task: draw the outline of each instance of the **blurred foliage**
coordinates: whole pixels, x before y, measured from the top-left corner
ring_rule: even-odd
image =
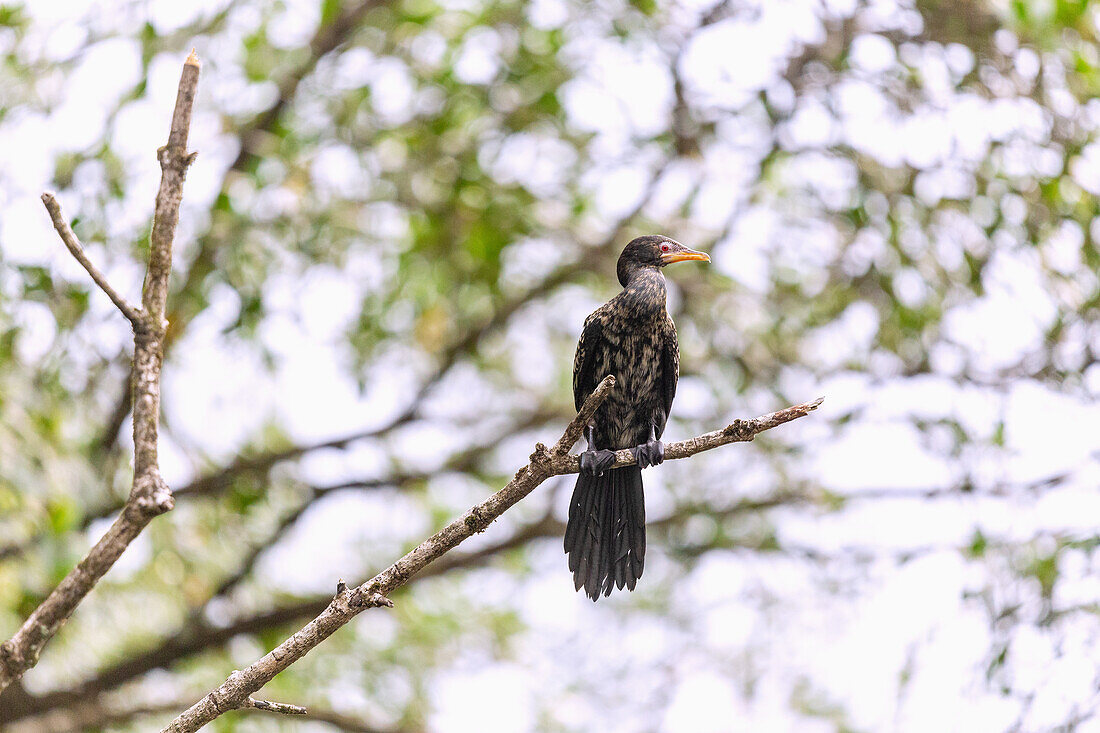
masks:
[[[528,701],[540,729],[591,729],[593,720],[647,729],[675,714],[678,682],[705,668],[731,680],[748,700],[766,675],[781,676],[791,726],[811,719],[838,731],[882,728],[824,679],[784,659],[785,624],[799,624],[802,593],[767,583],[813,586],[815,601],[848,619],[874,579],[947,554],[967,578],[957,600],[989,629],[975,679],[1010,712],[1004,730],[1071,728],[1097,709],[1094,697],[1040,707],[1045,689],[1017,674],[1030,660],[1018,645],[1096,644],[1095,530],[1036,512],[1046,496],[1080,497],[1092,464],[1061,466],[1038,478],[1012,463],[1052,427],[1005,415],[1024,389],[1089,407],[1100,390],[1100,251],[1097,8],[1089,2],[722,3],[450,1],[211,2],[176,11],[120,0],[61,21],[29,3],[0,3],[0,139],[16,141],[0,158],[0,636],[6,636],[76,562],[129,488],[126,327],[68,261],[35,207],[41,186],[57,189],[77,233],[123,291],[136,294],[145,254],[159,143],[181,55],[194,45],[205,64],[192,144],[201,154],[188,182],[177,250],[165,379],[164,438],[179,507],[154,524],[80,609],[21,687],[0,696],[0,723],[26,715],[26,730],[52,729],[28,713],[61,709],[77,727],[146,729],[178,708],[137,716],[135,705],[194,698],[271,647],[323,605],[336,577],[363,578],[493,488],[568,416],[571,354],[583,315],[614,291],[613,260],[631,235],[657,230],[714,253],[715,267],[673,273],[670,305],[680,330],[683,376],[673,433],[679,438],[825,391],[831,411],[817,423],[663,469],[648,487],[654,538],[643,591],[611,601],[567,631],[537,612],[544,583],[569,580],[558,552],[563,488],[531,497],[478,541],[503,546],[399,593],[393,614],[369,614],[273,682],[269,696],[339,713],[393,732],[436,726],[442,688],[494,666],[545,678]],[[751,609],[753,634],[735,654],[712,642],[704,570],[732,558],[752,579],[723,601]],[[936,506],[944,523],[962,529],[901,547],[884,539],[907,519],[867,505]],[[659,619],[674,654],[650,660],[634,645],[589,643],[590,619],[624,633]],[[821,542],[807,523],[885,526],[881,544]],[[211,730],[302,730],[296,722],[244,714],[223,716]],[[857,449],[879,429],[922,463],[903,467],[881,446]],[[923,671],[911,658],[893,676],[900,710]],[[637,657],[647,660],[629,700],[621,688]],[[824,469],[833,451],[847,458],[848,478]],[[330,526],[350,512],[362,514],[362,531]],[[332,430],[317,430],[317,412],[331,414]],[[914,488],[910,474],[943,484]],[[935,636],[913,630],[913,649]]]

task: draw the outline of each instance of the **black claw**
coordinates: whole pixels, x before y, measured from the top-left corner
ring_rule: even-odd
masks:
[[[631,449],[637,463],[641,468],[645,468],[663,463],[664,457],[664,447],[662,442],[658,440],[651,440],[646,443]]]
[[[596,476],[601,475],[613,465],[616,459],[614,451],[604,449],[597,451],[588,450],[580,453],[579,458],[580,467],[581,471],[589,475]]]

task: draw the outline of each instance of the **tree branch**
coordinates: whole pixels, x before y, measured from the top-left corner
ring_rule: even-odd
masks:
[[[58,690],[24,698],[3,700],[7,707],[0,706],[0,726],[34,716],[39,720],[57,710],[83,710],[98,704],[103,695],[155,669],[168,669],[180,661],[214,649],[221,648],[233,638],[273,631],[292,623],[300,623],[321,613],[331,601],[331,596],[309,596],[289,604],[239,618],[226,625],[211,626],[201,612],[192,614],[186,625],[154,647],[99,671],[96,675],[70,689]],[[444,575],[453,571],[480,568],[498,555],[541,539],[560,538],[565,530],[565,523],[548,514],[537,520],[517,527],[508,537],[475,551],[448,553],[422,570],[410,583]],[[756,499],[744,499],[724,508],[685,506],[670,515],[647,523],[647,531],[665,532],[701,512],[719,519],[810,501],[803,492],[784,492],[778,495]],[[318,712],[310,707],[310,717]],[[180,704],[171,708],[177,710],[185,705]],[[748,544],[748,549],[761,549]]]
[[[16,726],[11,733],[82,733],[89,730],[113,730],[132,723],[135,719],[161,715],[176,711],[187,704],[188,698],[160,700],[150,703],[134,703],[122,695],[117,700],[110,703],[96,701],[77,709],[67,710],[43,716]],[[296,706],[284,706],[290,709],[286,714],[299,716],[305,720],[323,723],[336,729],[356,733],[419,733],[419,729],[414,727],[381,727],[373,725],[363,719],[311,705],[307,708]],[[246,705],[243,709],[268,710],[264,705],[283,706],[278,703],[268,703],[256,700],[257,705]],[[124,700],[130,702],[129,707],[122,704]]]
[[[71,254],[84,268],[93,280],[131,323],[137,326],[142,317],[140,311],[131,305],[110,285],[105,276],[88,258],[83,247],[63,215],[59,204],[52,193],[47,192],[42,194],[41,199],[50,216],[55,229]]]
[[[720,430],[714,431],[683,441],[665,444],[665,460],[688,458],[698,453],[736,442],[747,442],[752,440],[757,434],[807,415],[823,403],[824,396],[808,403],[803,403],[748,420],[737,420]],[[556,473],[575,473],[579,471],[579,461],[577,456],[567,456],[560,464],[562,470],[556,470],[560,462],[555,463]],[[636,461],[630,450],[624,449],[616,452],[616,461],[612,468],[633,465]]]
[[[305,707],[256,699],[249,697],[240,708],[249,708],[286,715],[306,715],[308,711]]]
[[[332,597],[313,595],[253,615],[238,617],[227,625],[210,626],[200,611],[192,614],[186,625],[153,648],[124,659],[71,688],[30,695],[10,694],[22,688],[13,684],[0,699],[0,727],[30,718],[36,722],[27,732],[41,730],[61,733],[63,729],[51,723],[54,715],[71,715],[100,706],[102,697],[154,669],[170,669],[179,662],[225,646],[232,638],[274,632],[292,623],[300,623],[323,611]],[[720,522],[733,517],[782,507],[817,506],[832,512],[852,502],[868,501],[992,497],[1016,497],[1040,492],[1067,479],[1072,474],[1060,473],[1015,487],[1002,485],[986,490],[977,490],[966,480],[953,486],[906,489],[880,489],[849,494],[834,494],[820,487],[791,486],[768,496],[742,499],[730,505],[684,504],[672,514],[647,522],[647,531],[662,534],[701,514]],[[450,552],[421,571],[410,583],[437,577],[454,571],[480,568],[501,554],[540,540],[562,537],[566,524],[549,515],[517,527],[508,537],[473,552]],[[701,554],[702,550],[740,548],[752,551],[783,551],[813,562],[827,562],[832,558],[813,548],[784,542],[782,548],[738,541],[716,545],[669,548],[670,553],[688,557]],[[867,558],[851,548],[842,548],[838,553],[864,562]],[[176,701],[158,709],[176,712],[190,701]],[[989,540],[989,548],[1008,549],[1010,542]],[[320,720],[321,713],[311,705],[307,717]],[[903,550],[894,556],[899,562],[912,556]],[[928,548],[919,551],[926,552],[945,548]],[[966,552],[966,547],[947,547]],[[102,727],[106,724],[89,724],[89,727]],[[1085,541],[1098,542],[1093,536]]]
[[[375,577],[353,589],[340,586],[337,594],[319,615],[277,647],[244,670],[233,672],[224,683],[208,694],[164,728],[163,733],[192,733],[227,711],[239,707],[256,691],[368,607],[392,605],[386,596],[407,582],[420,571],[474,534],[484,531],[488,525],[551,476],[578,472],[578,458],[568,453],[592,415],[614,387],[615,379],[609,375],[593,390],[552,450],[539,442],[527,465],[520,469],[506,486],[446,526]],[[666,459],[684,458],[728,443],[751,441],[756,434],[809,414],[822,403],[820,399],[748,420],[737,420],[724,429],[666,446]],[[620,451],[615,466],[628,465],[635,461],[629,451]]]
[[[78,565],[35,610],[11,639],[0,645],[0,692],[37,663],[41,650],[67,620],[79,604],[153,518],[173,508],[173,495],[160,476],[157,453],[161,369],[165,328],[164,317],[171,264],[171,252],[186,171],[194,156],[186,152],[191,113],[199,74],[199,62],[193,51],[184,63],[167,146],[158,151],[162,176],[156,202],[148,269],[143,290],[143,311],[137,311],[115,294],[116,303],[131,320],[134,328],[134,478],[130,495],[118,518]],[[83,256],[83,252],[67,224],[58,229],[64,242],[97,282],[111,295],[105,281]],[[42,197],[57,226],[61,213],[51,195]]]

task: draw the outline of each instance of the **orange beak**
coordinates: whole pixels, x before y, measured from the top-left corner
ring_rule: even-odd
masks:
[[[710,262],[710,258],[708,254],[686,248],[662,254],[661,258],[664,263],[668,264],[686,261],[697,261]]]

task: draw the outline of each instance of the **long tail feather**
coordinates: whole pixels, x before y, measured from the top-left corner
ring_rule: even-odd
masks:
[[[564,545],[577,590],[583,589],[594,602],[602,595],[609,595],[613,588],[633,590],[643,571],[646,542],[645,531],[644,496],[640,470],[636,465],[607,471],[601,476],[579,475],[571,501]]]

